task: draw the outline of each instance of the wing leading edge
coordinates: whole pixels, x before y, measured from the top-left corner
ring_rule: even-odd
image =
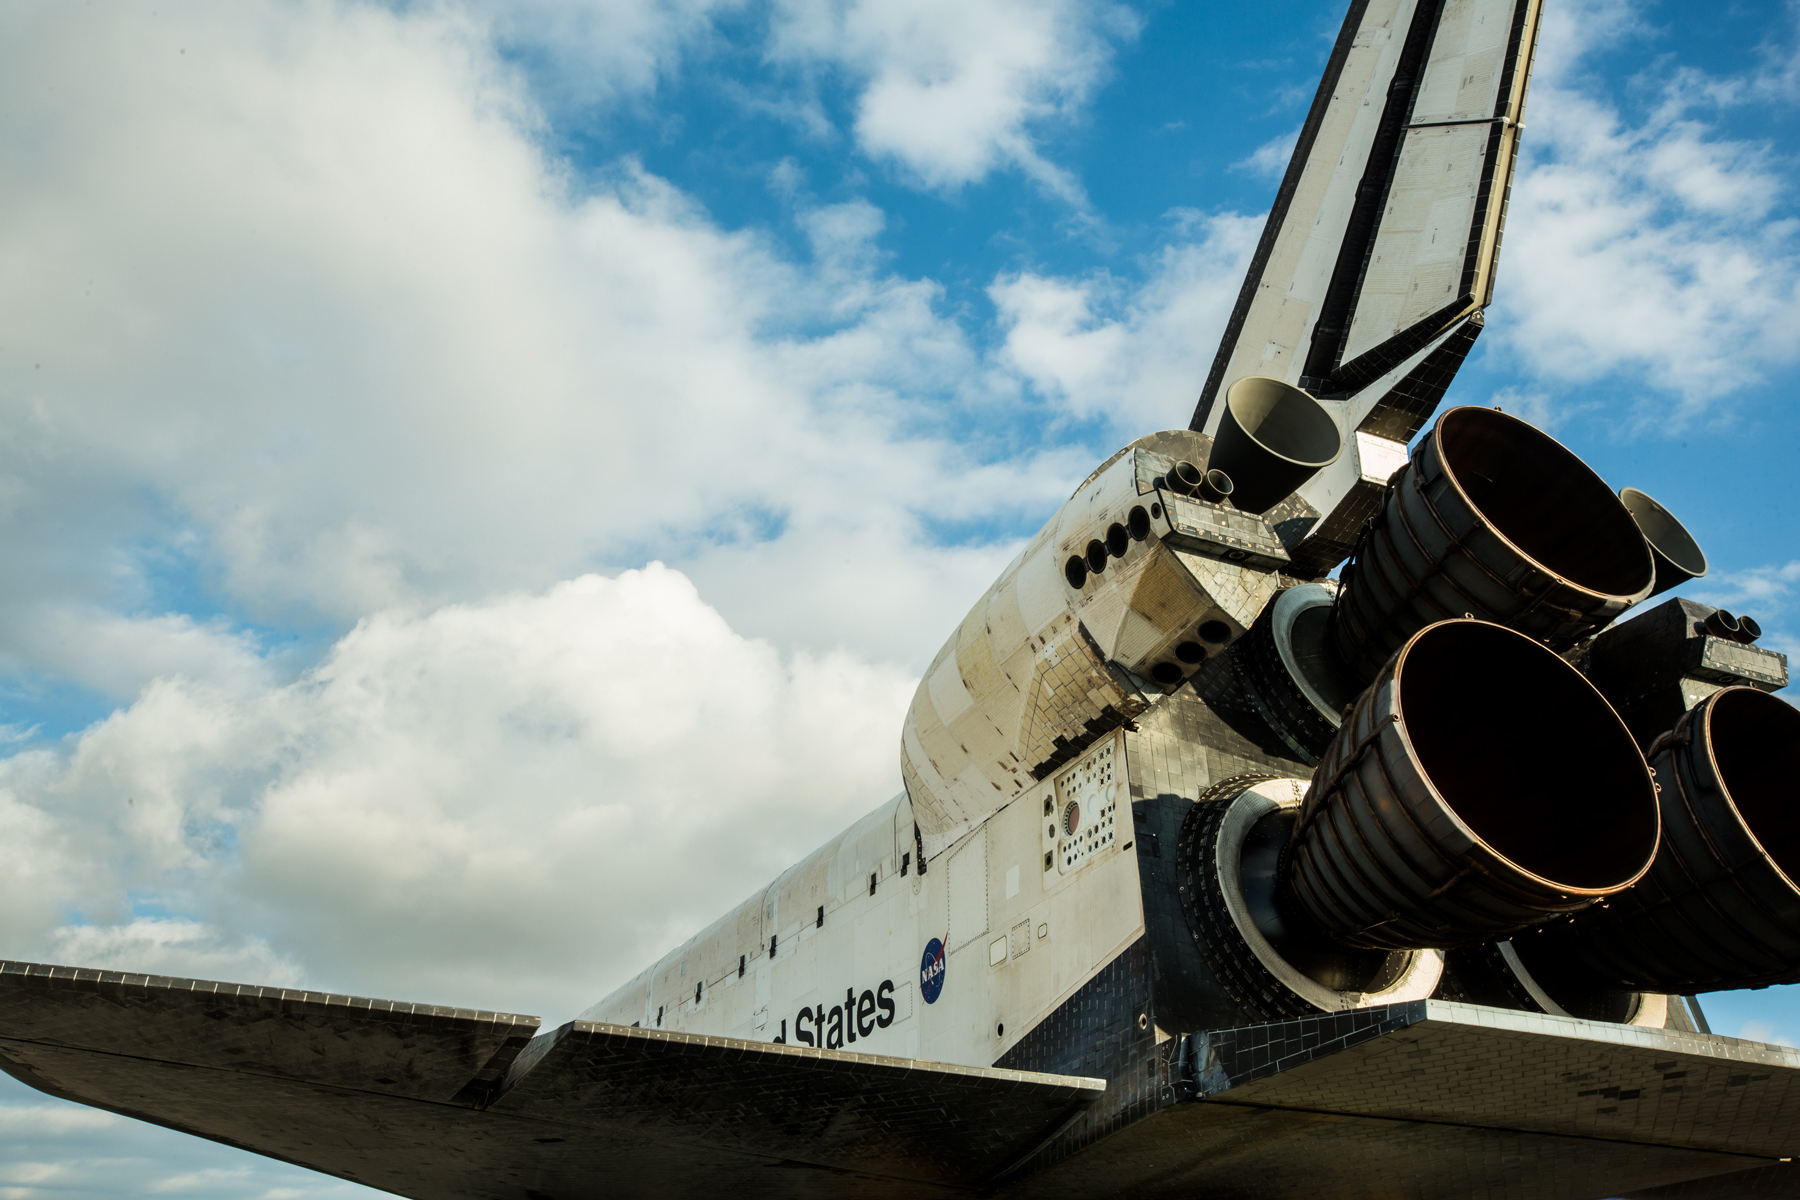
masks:
[[[725,1190],[744,1195],[947,1195],[983,1184],[1032,1152],[1105,1089],[1102,1081],[930,1063],[580,1022],[535,1038],[537,1018],[276,989],[8,962],[0,964],[0,1067],[43,1091],[407,1196],[517,1198],[699,1194]]]

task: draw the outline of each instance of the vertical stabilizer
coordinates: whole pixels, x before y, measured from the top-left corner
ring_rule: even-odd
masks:
[[[1226,387],[1247,375],[1273,376],[1327,399],[1359,399],[1344,412],[1352,429],[1380,416],[1383,438],[1410,437],[1430,415],[1429,409],[1396,424],[1394,406],[1382,403],[1400,367],[1426,352],[1435,392],[1446,365],[1453,371],[1479,328],[1478,313],[1490,301],[1541,0],[1354,0],[1309,113],[1190,426],[1211,435],[1218,424]],[[1399,409],[1416,409],[1418,397],[1408,395]]]

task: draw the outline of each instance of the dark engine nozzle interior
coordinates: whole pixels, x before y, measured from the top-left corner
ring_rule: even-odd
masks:
[[[1411,636],[1434,621],[1470,616],[1514,628],[1559,650],[1573,645],[1649,594],[1657,576],[1650,549],[1630,511],[1603,481],[1574,454],[1529,424],[1494,410],[1461,406],[1443,413],[1408,465],[1395,476],[1382,509],[1360,541],[1334,617],[1334,637],[1345,662],[1365,681]]]
[[[1230,498],[1240,510],[1260,514],[1281,501],[1315,473],[1336,460],[1342,449],[1342,435],[1333,417],[1309,393],[1277,379],[1253,376],[1238,380],[1229,389],[1207,466],[1227,473],[1234,485]]]
[[[1689,580],[1706,576],[1708,569],[1708,561],[1697,540],[1664,506],[1639,489],[1626,487],[1619,492],[1619,498],[1638,526],[1651,550],[1655,569],[1655,581],[1650,595],[1656,595]]]
[[[1800,710],[1761,690],[1734,686],[1711,695],[1651,747],[1650,759],[1661,787],[1662,843],[1649,873],[1603,908],[1592,909],[1516,944],[1536,971],[1550,965],[1611,986],[1681,994],[1800,981],[1800,751]]]
[[[1459,619],[1431,625],[1413,636],[1358,699],[1322,758],[1296,827],[1284,886],[1330,936],[1348,945],[1375,948],[1447,948],[1500,939],[1576,912],[1635,883],[1649,868],[1659,840],[1658,804],[1648,766],[1618,714],[1584,677],[1560,657],[1526,637],[1491,623]]]

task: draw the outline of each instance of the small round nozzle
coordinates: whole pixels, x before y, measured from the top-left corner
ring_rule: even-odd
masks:
[[[1688,580],[1706,575],[1708,562],[1696,539],[1664,506],[1639,489],[1627,487],[1618,491],[1619,498],[1636,522],[1651,550],[1656,569],[1654,585],[1650,594],[1655,595]]]
[[[1303,390],[1273,378],[1254,376],[1238,380],[1227,390],[1225,406],[1208,464],[1229,474],[1236,486],[1232,497],[1238,509],[1258,514],[1275,505],[1319,470],[1335,461],[1341,452],[1343,437],[1335,419],[1317,400]]]
[[[1738,640],[1745,644],[1753,644],[1760,638],[1762,631],[1759,623],[1747,615],[1738,617],[1739,628],[1738,633]]]
[[[1166,485],[1170,490],[1183,495],[1192,495],[1199,489],[1204,480],[1202,472],[1191,462],[1183,460],[1175,463],[1165,476]]]
[[[1206,471],[1198,489],[1198,495],[1214,504],[1223,502],[1231,497],[1234,491],[1234,484],[1231,478],[1225,471],[1214,468]]]
[[[1727,610],[1719,609],[1705,617],[1703,624],[1706,631],[1712,635],[1731,640],[1739,640],[1742,628],[1740,620]]]

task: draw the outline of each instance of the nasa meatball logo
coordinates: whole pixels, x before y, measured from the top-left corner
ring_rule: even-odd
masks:
[[[922,957],[920,971],[920,995],[928,1005],[936,1002],[942,991],[946,966],[943,940],[934,937],[927,943]]]

